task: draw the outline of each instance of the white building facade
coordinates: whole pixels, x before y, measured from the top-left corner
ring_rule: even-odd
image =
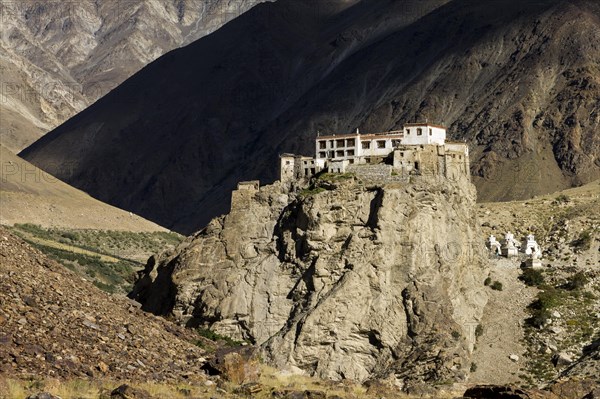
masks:
[[[402,130],[371,134],[360,134],[357,130],[355,134],[320,136],[316,138],[315,145],[316,160],[337,161],[347,160],[349,164],[358,163],[369,163],[369,158],[386,157],[395,149],[403,145],[444,145],[446,138],[446,127],[426,123],[424,124],[406,124]]]
[[[307,178],[323,170],[333,173],[343,173],[350,169],[354,171],[359,165],[372,164],[384,164],[391,165],[394,175],[420,174],[425,175],[441,175],[449,178],[470,177],[468,144],[460,142],[446,142],[446,127],[427,123],[406,124],[401,130],[391,131],[380,133],[360,134],[358,130],[353,134],[331,135],[318,135],[315,140],[315,158],[287,154],[281,155],[281,179],[286,181],[301,178]]]

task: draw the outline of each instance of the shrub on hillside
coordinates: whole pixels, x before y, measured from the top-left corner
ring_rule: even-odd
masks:
[[[589,250],[591,246],[592,238],[591,231],[587,230],[580,233],[579,237],[571,242],[571,246],[578,250]]]
[[[539,286],[544,283],[544,276],[542,271],[536,269],[528,268],[523,270],[523,272],[519,279],[529,286]]]
[[[582,288],[587,284],[588,280],[584,272],[580,271],[573,275],[569,281],[566,286],[567,289],[572,290],[577,290]]]

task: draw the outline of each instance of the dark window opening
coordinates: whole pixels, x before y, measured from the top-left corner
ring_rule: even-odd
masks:
[[[371,145],[371,143],[369,142],[362,142],[362,149],[370,149]]]
[[[417,128],[417,135],[420,136],[421,136],[423,132],[422,133],[422,128]]]
[[[321,149],[325,149],[326,147],[326,141],[320,141],[319,144],[319,148]]]
[[[382,140],[381,141],[377,141],[377,148],[385,148],[386,146],[386,141]]]

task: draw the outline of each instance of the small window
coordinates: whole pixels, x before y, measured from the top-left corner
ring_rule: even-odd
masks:
[[[419,162],[415,161],[414,164],[414,168],[415,170],[419,170]]]
[[[370,164],[371,163],[371,159],[369,158],[365,158],[365,163]]]
[[[355,139],[348,139],[346,142],[346,146],[349,147],[354,147],[355,145]]]
[[[349,164],[354,164],[354,159],[350,159],[348,160]]]
[[[404,157],[404,152],[400,152],[400,156],[403,157]]]
[[[334,140],[329,140],[329,147],[332,148],[334,147]]]
[[[371,147],[371,142],[367,141],[363,141],[365,142],[362,142],[362,149],[370,149]]]
[[[330,151],[329,154],[329,158],[333,158],[335,157],[335,153],[334,151]]]
[[[392,140],[392,145],[393,147],[397,147],[401,145],[401,140]]]
[[[320,158],[325,158],[327,157],[327,153],[325,152],[320,152],[319,155]]]
[[[326,141],[320,141],[319,144],[319,148],[321,149],[325,149],[326,147]]]
[[[433,129],[429,128],[429,136],[432,136],[432,130]]]
[[[345,145],[345,140],[341,139],[336,141],[336,146],[339,147],[344,147]]]
[[[288,160],[287,162],[286,160],[286,165],[290,165],[291,163],[292,162]]]
[[[336,151],[336,157],[344,157],[344,151]]]
[[[410,129],[406,129],[407,133],[407,135],[410,135]]]
[[[423,134],[422,128],[417,128],[417,135],[420,136]]]
[[[347,150],[346,153],[347,156],[354,156],[355,154],[354,150]]]
[[[377,148],[385,148],[386,146],[386,141],[384,140],[380,140],[378,141],[377,142]]]

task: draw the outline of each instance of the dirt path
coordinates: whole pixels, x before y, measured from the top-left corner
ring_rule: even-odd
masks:
[[[503,286],[503,291],[489,290],[489,300],[484,312],[482,323],[484,329],[483,333],[478,339],[472,362],[476,364],[477,368],[470,378],[468,383],[505,384],[519,382],[519,374],[523,374],[520,367],[524,367],[524,358],[525,348],[522,343],[523,335],[522,324],[527,316],[526,311],[527,305],[532,302],[537,290],[526,286],[517,279],[520,274],[519,262],[506,259],[492,260],[491,275],[492,280],[501,282]],[[516,361],[509,359],[513,354],[520,358]]]
[[[47,240],[36,237],[30,234],[24,234],[26,239],[32,242],[49,247],[70,252],[89,256],[94,257],[99,257],[100,260],[106,262],[115,263],[120,261],[120,259],[108,255],[102,254],[81,248],[76,246],[65,244],[60,243],[55,241]]]

